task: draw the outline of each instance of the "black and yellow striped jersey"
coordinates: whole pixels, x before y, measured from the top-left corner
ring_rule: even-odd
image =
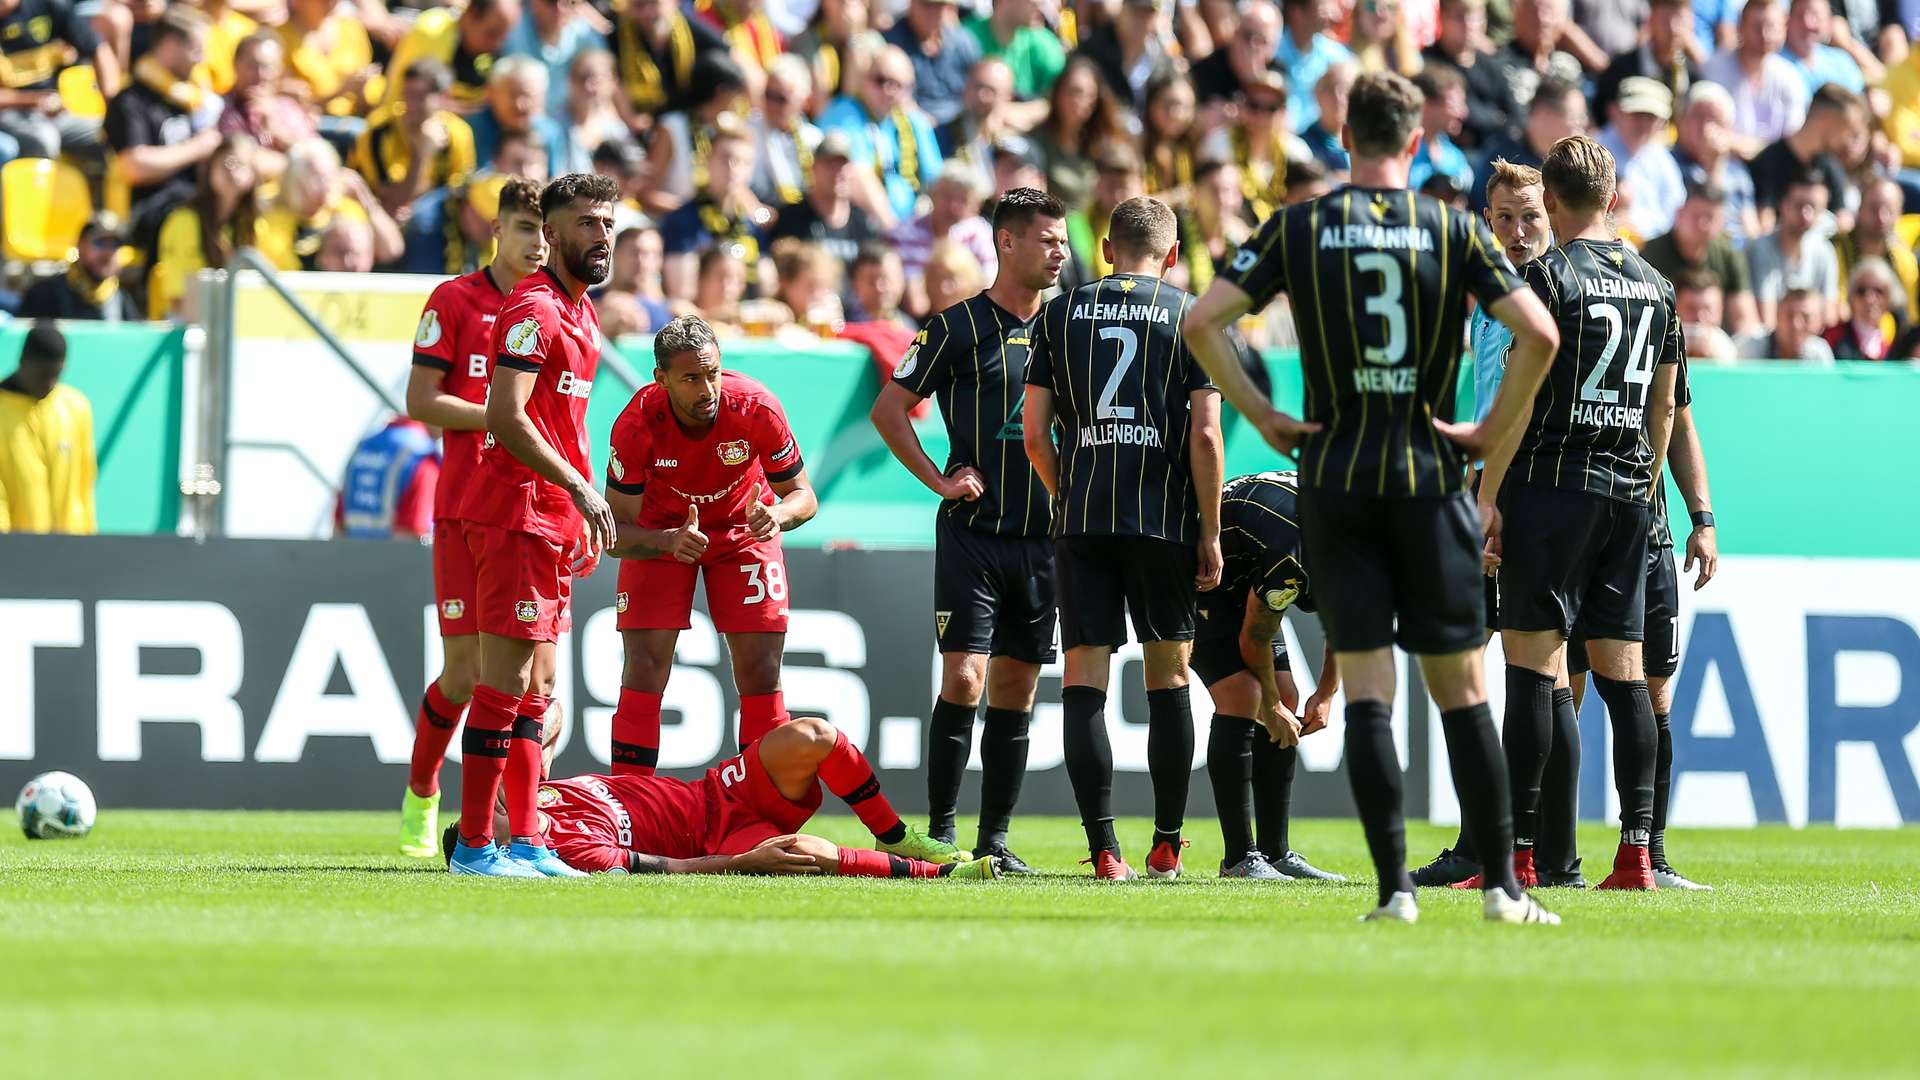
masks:
[[[1224,485],[1221,506],[1221,543],[1224,565],[1220,588],[1243,601],[1250,590],[1270,612],[1280,613],[1294,606],[1313,611],[1297,510],[1298,478],[1295,472],[1264,472],[1232,478]]]
[[[1489,305],[1521,287],[1519,277],[1481,219],[1410,191],[1348,187],[1277,212],[1237,251],[1221,278],[1248,293],[1258,311],[1282,291],[1288,294],[1301,347],[1306,419],[1325,426],[1302,442],[1300,479],[1311,488],[1379,496],[1428,497],[1454,493],[1465,488],[1467,457],[1433,427],[1433,419],[1453,420],[1456,377],[1462,359],[1468,294]]]
[[[1212,385],[1185,345],[1180,332],[1193,296],[1150,275],[1113,274],[1051,299],[1036,318],[1026,382],[1053,391],[1061,456],[1058,535],[1138,535],[1187,544],[1197,538],[1198,522],[1188,452],[1191,393]]]
[[[1046,492],[1024,451],[1022,423],[1025,378],[1031,341],[1030,323],[999,306],[983,292],[932,317],[896,366],[892,381],[920,397],[934,396],[949,436],[948,474],[958,467],[972,466],[984,477],[984,495],[972,502],[953,499],[943,501],[940,513],[964,527],[999,535],[1037,537],[1049,535],[1053,512]]]
[[[1679,362],[1685,348],[1671,284],[1621,240],[1575,239],[1527,264],[1522,276],[1547,305],[1562,338],[1509,472],[1513,480],[1646,504],[1651,501],[1654,454],[1648,430],[1647,407],[1658,365]]]

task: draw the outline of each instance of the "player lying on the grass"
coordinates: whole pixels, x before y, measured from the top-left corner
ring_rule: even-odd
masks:
[[[1324,727],[1339,677],[1332,652],[1327,651],[1320,678],[1303,712],[1281,630],[1283,614],[1292,604],[1313,611],[1297,525],[1297,476],[1292,473],[1266,472],[1238,477],[1226,484],[1221,497],[1222,584],[1198,595],[1196,634],[1189,665],[1207,689],[1215,707],[1207,749],[1207,764],[1224,841],[1221,877],[1263,880],[1345,880],[1342,876],[1317,869],[1289,846],[1290,803],[1300,738]],[[1248,790],[1259,843],[1249,833]]]
[[[825,720],[807,717],[785,723],[693,782],[652,774],[590,775],[542,782],[537,794],[539,834],[548,847],[572,868],[591,873],[730,873],[809,874],[901,878],[954,877],[991,880],[999,873],[995,858],[971,860],[958,853],[950,860],[934,861],[897,854],[898,847],[882,844],[880,850],[842,847],[823,838],[798,832],[820,807],[822,782],[838,793],[859,789],[872,792],[865,802],[891,812],[865,757]],[[545,728],[549,766],[561,727],[557,713]],[[449,828],[442,847],[450,857],[457,830]],[[496,807],[496,819],[506,813],[503,802]]]

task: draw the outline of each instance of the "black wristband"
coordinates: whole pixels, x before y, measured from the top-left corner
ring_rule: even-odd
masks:
[[[1715,527],[1714,515],[1709,511],[1702,510],[1691,513],[1690,518],[1692,524],[1695,529]]]

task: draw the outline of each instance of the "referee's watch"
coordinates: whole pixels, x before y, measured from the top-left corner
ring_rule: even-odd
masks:
[[[1715,526],[1714,515],[1709,511],[1692,511],[1690,518],[1692,525],[1695,529],[1711,528]]]

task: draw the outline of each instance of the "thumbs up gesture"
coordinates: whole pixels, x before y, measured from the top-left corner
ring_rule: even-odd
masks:
[[[677,561],[689,564],[698,562],[708,547],[708,537],[700,531],[697,506],[689,504],[685,525],[670,532],[672,541],[668,550]]]
[[[747,509],[747,523],[750,533],[754,539],[763,541],[774,538],[781,530],[781,522],[775,512],[778,504],[769,505],[763,501],[765,490],[763,485],[756,481],[752,491]]]

